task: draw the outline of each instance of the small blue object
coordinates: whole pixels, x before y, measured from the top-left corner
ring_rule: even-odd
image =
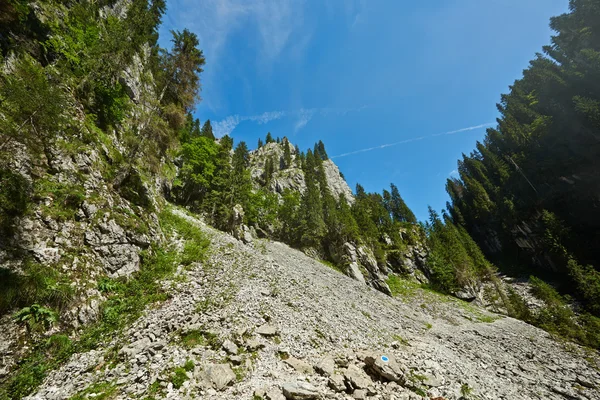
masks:
[[[381,356],[381,360],[384,362],[388,362],[389,360],[390,359],[386,356]]]

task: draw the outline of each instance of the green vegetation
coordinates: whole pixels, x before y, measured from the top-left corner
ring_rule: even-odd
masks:
[[[423,287],[417,283],[401,278],[394,274],[390,274],[386,281],[392,293],[392,296],[406,297],[410,297],[414,295],[416,290]]]
[[[17,312],[14,316],[16,322],[26,325],[28,331],[45,330],[49,329],[58,319],[57,313],[38,304],[34,304],[24,308]]]
[[[0,315],[16,307],[19,308],[28,307],[34,304],[46,309],[52,309],[60,312],[67,306],[73,297],[75,291],[65,276],[60,273],[51,265],[44,266],[30,261],[25,261],[22,269],[22,273],[16,273],[4,268],[0,268],[0,290],[3,294],[0,298]]]
[[[93,384],[84,390],[73,396],[68,400],[83,400],[87,399],[92,398],[99,400],[108,400],[117,392],[117,387],[113,383],[105,382]]]
[[[73,353],[88,351],[97,347],[99,343],[106,343],[123,329],[140,316],[148,305],[167,299],[167,293],[162,289],[161,281],[171,276],[175,272],[177,267],[188,254],[180,253],[172,249],[154,246],[142,253],[142,264],[139,271],[127,280],[119,280],[102,279],[99,283],[99,287],[109,298],[101,305],[101,315],[99,321],[87,327],[77,341],[72,344],[65,335],[54,336],[50,340],[37,343],[31,353],[23,359],[14,374],[0,386],[0,398],[21,398],[28,394],[39,385],[48,372],[65,362]],[[181,233],[187,241],[194,240],[205,252],[208,242],[197,227],[185,219],[174,215],[168,209],[158,216],[164,232],[172,234]],[[37,318],[45,318],[46,311]],[[196,254],[202,258],[202,252]]]
[[[545,307],[535,314],[528,314],[529,322],[540,327],[549,332],[568,339],[573,340],[590,347],[600,348],[600,318],[594,316],[588,313],[579,314],[575,314],[566,301],[553,287],[532,275],[530,282],[534,295],[544,302]]]
[[[179,367],[175,368],[171,376],[170,382],[172,383],[174,388],[178,389],[182,386],[185,381],[189,380],[189,377],[187,375],[187,370],[182,367]]]
[[[192,330],[187,332],[181,336],[181,342],[183,346],[189,349],[198,346],[207,346],[215,350],[220,349],[221,345],[221,341],[217,335],[213,333],[208,331],[198,330]]]
[[[508,94],[502,95],[498,108],[501,114],[496,128],[490,128],[482,143],[477,143],[474,151],[458,162],[459,179],[449,179],[446,187],[451,199],[448,209],[452,222],[465,229],[499,268],[505,272],[520,275],[534,275],[545,280],[557,282],[559,292],[573,297],[592,315],[600,318],[600,248],[596,245],[600,240],[600,208],[596,189],[600,182],[595,155],[600,151],[600,143],[597,136],[600,111],[600,90],[595,84],[600,68],[597,61],[600,56],[600,29],[595,22],[600,18],[600,10],[594,0],[570,0],[568,12],[551,19],[550,25],[555,33],[549,45],[531,61],[522,78],[514,82]],[[544,327],[554,318],[565,320],[561,308],[549,305],[548,313],[558,313],[544,318]]]

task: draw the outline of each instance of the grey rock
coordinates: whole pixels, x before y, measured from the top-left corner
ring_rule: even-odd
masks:
[[[317,399],[319,396],[319,392],[311,383],[299,381],[294,383],[286,383],[282,385],[282,390],[284,395],[286,399],[291,400],[306,400]]]
[[[386,353],[385,355],[378,353],[368,353],[363,360],[371,373],[386,381],[392,381],[404,384],[406,380],[406,376],[403,369],[396,361],[394,356]],[[382,356],[386,357],[388,361],[384,361]]]
[[[229,357],[229,360],[233,363],[231,364],[237,365],[241,365],[244,359],[242,356],[234,355],[233,355]]]
[[[268,400],[285,400],[286,398],[280,389],[274,388],[272,388],[266,393],[265,398]]]
[[[344,376],[336,373],[336,374],[331,375],[328,381],[328,386],[333,390],[336,392],[341,392],[346,391],[347,388],[345,382]]]
[[[316,371],[325,376],[330,376],[334,374],[335,366],[335,361],[332,357],[328,355],[321,359],[317,365],[315,367]]]
[[[365,400],[367,397],[367,391],[363,389],[358,389],[360,390],[356,390],[352,393],[352,397],[357,400]]]
[[[265,345],[256,339],[252,339],[247,342],[246,346],[249,351],[256,351],[265,347]]]
[[[269,324],[265,324],[261,326],[256,330],[256,333],[262,336],[270,337],[275,336],[278,334],[278,329],[276,326]]]
[[[347,369],[343,371],[344,378],[347,386],[353,389],[365,389],[372,385],[373,383],[369,376],[360,368],[354,364],[350,364]]]
[[[355,262],[353,262],[348,265],[347,270],[347,275],[352,278],[362,283],[366,283],[364,276],[360,270],[358,264]]]
[[[297,371],[301,373],[306,375],[310,375],[314,374],[314,371],[311,365],[302,360],[292,357],[290,357],[286,359],[285,358],[284,363],[285,363],[293,368]]]
[[[210,364],[206,369],[206,373],[207,377],[217,390],[222,390],[226,387],[231,384],[235,381],[236,377],[235,373],[230,368],[229,364]]]
[[[229,354],[232,355],[236,355],[238,352],[238,347],[236,344],[229,340],[225,340],[222,346],[225,351]]]
[[[438,387],[443,385],[443,382],[437,377],[431,374],[428,374],[428,373],[424,375],[423,384],[430,387]]]

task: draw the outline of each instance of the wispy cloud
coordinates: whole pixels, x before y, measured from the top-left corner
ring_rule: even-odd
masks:
[[[299,117],[294,127],[294,133],[298,132],[301,129],[310,121],[317,110],[315,109],[301,109],[298,114],[299,114]]]
[[[225,93],[219,93],[219,80],[227,74],[231,74],[231,66],[240,60],[233,60],[228,48],[237,35],[242,34],[253,47],[256,57],[254,61],[257,68],[264,72],[269,70],[271,65],[280,59],[282,54],[289,50],[291,58],[301,59],[310,41],[312,36],[304,21],[305,1],[257,0],[253,1],[241,0],[169,0],[169,8],[161,32],[165,39],[170,37],[167,31],[172,29],[181,30],[185,27],[197,34],[207,62],[202,78],[205,94],[205,105],[214,110],[226,107]]]
[[[423,140],[428,138],[459,133],[462,132],[470,131],[486,127],[493,125],[495,123],[487,123],[451,131],[424,136],[408,139],[392,143],[361,149],[354,151],[345,153],[338,155],[330,157],[333,158],[339,158],[371,151],[395,146],[402,144],[414,142]]]
[[[279,119],[287,114],[283,111],[272,111],[270,112],[265,112],[261,114],[249,116],[231,115],[220,121],[213,123],[213,130],[216,137],[222,137],[226,135],[230,135],[233,130],[243,121],[253,121],[259,124],[265,124],[273,120]]]
[[[458,170],[455,169],[451,171],[448,175],[451,177],[459,177],[459,173]]]
[[[231,134],[236,127],[243,121],[252,121],[261,124],[265,124],[271,121],[287,117],[293,117],[297,118],[294,127],[294,133],[296,133],[307,125],[310,120],[316,115],[328,116],[335,115],[344,115],[350,112],[359,112],[369,106],[362,106],[358,108],[311,108],[307,109],[303,108],[297,110],[285,111],[270,111],[255,115],[248,116],[232,115],[227,117],[222,120],[213,123],[213,130],[216,136],[220,137]]]

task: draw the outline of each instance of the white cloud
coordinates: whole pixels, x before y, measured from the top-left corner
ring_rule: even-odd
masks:
[[[315,109],[301,109],[298,114],[299,114],[299,117],[294,127],[294,133],[295,133],[304,127],[310,121],[317,110]]]
[[[234,116],[229,116],[222,120],[212,124],[214,133],[217,138],[224,137],[222,136],[228,135],[234,130],[241,121],[240,116],[236,115],[232,115]]]
[[[324,116],[337,115],[344,115],[350,112],[358,112],[368,107],[362,106],[358,108],[317,108],[303,109],[288,111],[270,111],[255,115],[248,116],[232,115],[227,117],[222,120],[213,123],[213,130],[216,137],[221,137],[225,135],[230,135],[239,124],[244,121],[252,121],[261,124],[265,124],[271,121],[287,117],[296,117],[298,118],[294,126],[294,134],[301,129],[317,114]]]
[[[402,141],[386,144],[381,145],[373,147],[361,149],[354,151],[330,157],[333,158],[338,158],[357,154],[362,153],[394,146],[407,143],[423,140],[431,137],[435,137],[444,135],[457,134],[455,133],[470,131],[490,126],[495,123],[486,123],[483,124],[442,133],[434,134],[428,136],[424,136],[408,139]]]
[[[254,116],[248,117],[246,118],[249,120],[258,122],[260,124],[264,124],[276,119],[283,118],[281,117],[285,116],[285,112],[281,111],[273,111],[269,112],[265,112],[262,114]]]
[[[169,10],[165,17],[164,30],[169,29],[181,30],[186,27],[197,34],[207,62],[202,79],[206,91],[205,104],[213,110],[222,109],[227,102],[224,93],[218,93],[218,80],[227,74],[231,74],[231,65],[237,65],[235,60],[230,60],[226,49],[231,45],[234,35],[243,34],[245,42],[249,45],[256,45],[256,65],[264,71],[289,47],[290,55],[296,59],[301,59],[311,37],[304,23],[304,0],[287,1],[271,0],[205,0],[201,1],[191,0],[171,0],[169,4]]]

